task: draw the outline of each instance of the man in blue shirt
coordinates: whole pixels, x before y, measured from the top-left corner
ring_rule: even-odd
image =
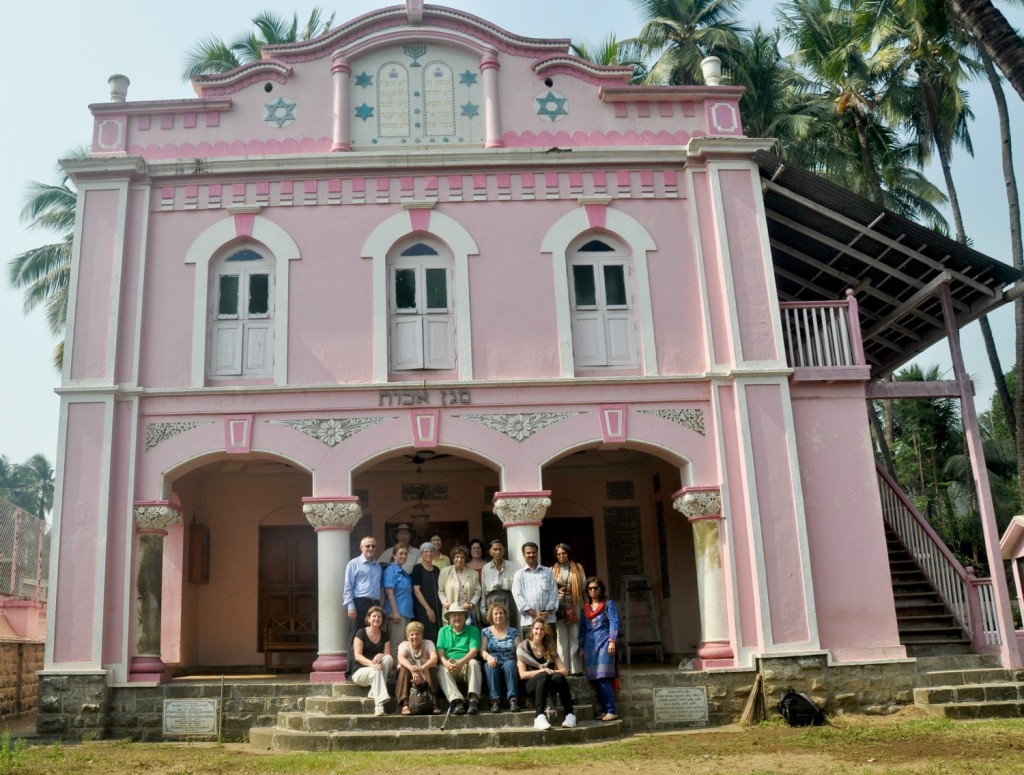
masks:
[[[352,654],[352,644],[356,630],[365,624],[366,613],[372,605],[380,605],[382,585],[382,567],[375,559],[377,543],[374,537],[363,537],[360,543],[360,556],[349,561],[345,573],[345,584],[343,602],[347,609],[349,621],[349,654]],[[350,659],[350,671],[353,664]]]

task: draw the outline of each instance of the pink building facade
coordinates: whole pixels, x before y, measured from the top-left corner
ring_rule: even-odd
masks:
[[[463,12],[411,3],[360,17],[315,40],[268,50],[266,59],[226,75],[197,79],[195,100],[125,102],[123,82],[112,78],[113,101],[96,105],[92,156],[66,164],[80,191],[65,366],[46,678],[89,677],[112,686],[165,680],[169,674],[263,664],[266,620],[284,614],[313,618],[318,630],[311,681],[340,681],[346,662],[347,622],[341,606],[343,569],[364,534],[386,540],[389,527],[403,521],[459,539],[503,537],[517,560],[522,542],[539,539],[545,564],[561,539],[619,596],[623,577],[642,576],[651,584],[663,651],[700,669],[752,668],[759,657],[822,655],[835,664],[906,659],[897,626],[865,399],[868,380],[853,298],[837,295],[849,358],[799,380],[786,337],[756,154],[770,143],[743,136],[735,87],[636,87],[623,69],[595,67],[567,54],[567,41],[524,39]]]

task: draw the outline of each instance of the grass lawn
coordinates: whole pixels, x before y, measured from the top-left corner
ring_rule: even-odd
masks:
[[[641,735],[619,742],[583,746],[467,751],[425,751],[421,753],[281,754],[254,751],[244,744],[178,743],[147,744],[118,741],[29,747],[6,739],[0,741],[0,774],[41,775],[164,773],[168,775],[254,775],[258,773],[350,773],[438,775],[489,775],[503,771],[528,772],[554,771],[603,775],[614,773],[721,775],[732,773],[802,775],[880,773],[993,774],[1024,774],[1024,720],[961,722],[901,717],[887,718],[841,717],[838,727],[790,729],[777,719],[746,729],[731,727],[710,731]]]

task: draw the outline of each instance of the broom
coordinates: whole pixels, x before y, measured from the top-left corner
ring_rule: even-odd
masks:
[[[758,711],[760,704],[760,693],[762,682],[762,677],[759,672],[755,677],[753,686],[751,690],[739,720],[740,726],[750,726],[755,720],[755,716],[759,715]]]

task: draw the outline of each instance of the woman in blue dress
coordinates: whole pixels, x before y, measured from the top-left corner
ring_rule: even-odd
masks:
[[[507,608],[500,602],[492,602],[486,613],[491,625],[483,629],[481,636],[481,654],[487,679],[492,712],[499,712],[501,707],[502,681],[511,712],[519,712],[518,693],[519,678],[516,651],[521,641],[519,631],[514,627],[510,626]]]
[[[594,575],[586,580],[587,598],[579,626],[579,640],[587,679],[594,688],[603,714],[599,720],[612,722],[618,718],[615,705],[615,693],[618,681],[618,666],[616,656],[616,643],[619,632],[619,620],[616,606],[612,600],[607,598],[605,584]]]

